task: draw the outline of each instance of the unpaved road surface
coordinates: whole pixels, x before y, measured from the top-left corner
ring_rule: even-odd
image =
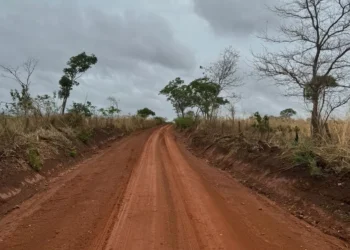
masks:
[[[39,193],[22,204],[0,221],[0,249],[42,249],[46,250],[55,249],[125,249],[129,250],[168,249],[239,249],[247,250],[254,249],[260,250],[265,249],[318,249],[347,249],[345,243],[325,234],[293,217],[266,199],[257,195],[234,180],[225,173],[208,166],[205,161],[192,156],[181,143],[177,141],[170,126],[150,130],[125,138],[77,166],[51,182],[45,191]]]

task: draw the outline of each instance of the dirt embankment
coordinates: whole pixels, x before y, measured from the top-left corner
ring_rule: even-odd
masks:
[[[74,250],[85,249],[132,249],[136,250],[161,249],[221,249],[248,250],[252,249],[285,250],[305,249],[314,250],[324,250],[347,249],[343,241],[324,234],[319,230],[296,218],[261,196],[237,182],[227,173],[211,167],[202,159],[197,158],[188,151],[183,143],[175,136],[170,126],[165,126],[124,138],[80,164],[56,180],[49,183],[49,187],[21,204],[20,208],[13,211],[0,220],[0,249],[26,250],[37,249]]]
[[[334,173],[318,177],[312,176],[307,168],[302,166],[295,166],[290,162],[283,160],[282,153],[277,147],[270,147],[262,142],[258,142],[254,145],[248,145],[246,141],[243,142],[241,138],[229,136],[224,137],[218,136],[216,140],[212,140],[212,135],[205,135],[204,133],[192,132],[180,137],[188,144],[191,151],[198,156],[206,159],[214,166],[228,172],[244,185],[264,195],[283,207],[297,217],[320,229],[324,232],[350,242],[350,174],[348,173],[338,175]]]
[[[109,129],[97,129],[93,130],[87,141],[82,142],[78,138],[72,141],[71,146],[60,145],[53,141],[43,141],[55,149],[44,155],[40,155],[40,159],[42,166],[39,171],[35,171],[30,165],[27,148],[23,150],[19,148],[9,157],[0,157],[0,218],[6,213],[18,207],[18,204],[27,199],[39,191],[46,188],[51,179],[61,174],[65,171],[69,171],[69,167],[97,153],[101,150],[107,147],[113,142],[123,137],[124,133],[120,130],[111,128]],[[44,138],[38,138],[38,141],[46,139]]]

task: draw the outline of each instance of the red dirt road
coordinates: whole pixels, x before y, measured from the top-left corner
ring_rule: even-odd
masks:
[[[253,249],[308,249],[348,249],[344,243],[332,237],[323,234],[318,230],[293,217],[266,199],[255,194],[238,183],[225,173],[208,166],[205,161],[198,159],[189,153],[182,144],[178,143],[172,132],[171,127],[168,126],[142,132],[117,142],[111,147],[81,164],[50,183],[46,191],[39,193],[27,201],[0,221],[0,249],[104,249],[108,250],[113,249],[238,249],[248,250]]]

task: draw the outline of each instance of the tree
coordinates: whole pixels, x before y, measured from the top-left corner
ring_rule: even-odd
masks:
[[[38,95],[34,98],[33,103],[34,111],[36,115],[42,116],[46,115],[47,117],[51,116],[51,115],[59,112],[59,108],[56,103],[56,99],[57,95],[56,92],[53,92],[53,96],[50,96],[46,94],[44,95]]]
[[[232,46],[228,46],[230,47],[225,48],[220,57],[217,61],[213,63],[208,67],[199,66],[202,69],[204,69],[204,75],[208,78],[213,82],[219,85],[218,91],[220,92],[224,90],[228,90],[231,88],[241,86],[240,77],[237,75],[239,58],[239,52],[235,50]]]
[[[161,94],[167,96],[167,100],[171,102],[178,116],[185,117],[185,110],[190,107],[191,107],[192,103],[191,98],[191,94],[190,90],[187,85],[184,85],[184,81],[179,77],[177,77],[177,78],[169,82],[169,84],[164,87],[160,92],[159,94]]]
[[[291,108],[287,108],[289,109],[282,110],[280,113],[280,116],[283,118],[288,118],[288,119],[297,114],[297,112]]]
[[[69,67],[63,69],[64,74],[61,78],[59,82],[60,88],[59,93],[58,91],[59,98],[63,99],[61,113],[64,114],[67,102],[70,95],[70,91],[72,90],[74,85],[78,86],[79,84],[78,80],[83,74],[85,72],[93,65],[97,63],[97,57],[93,54],[89,56],[84,52],[72,57],[71,57],[67,64]]]
[[[218,84],[219,88],[217,90],[216,96],[219,97],[222,92],[226,92],[226,97],[233,99],[239,98],[239,96],[234,92],[234,88],[238,87],[242,85],[241,79],[238,75],[238,64],[240,56],[239,57],[239,52],[235,50],[232,46],[228,46],[230,47],[225,48],[221,54],[219,59],[208,67],[199,66],[202,69],[204,69],[205,78],[209,78],[211,82]],[[215,109],[211,109],[211,113],[210,116],[212,116]]]
[[[350,2],[346,0],[291,0],[282,6],[276,6],[272,10],[287,22],[278,29],[279,33],[276,37],[265,34],[261,37],[265,42],[289,45],[278,52],[266,49],[261,54],[253,54],[255,58],[254,64],[260,76],[276,79],[276,84],[282,86],[286,89],[286,95],[303,97],[306,105],[310,106],[312,134],[314,138],[319,138],[327,126],[327,121],[333,111],[350,101],[350,86],[348,82],[350,71],[350,42],[349,38],[350,26]]]
[[[118,106],[119,106],[118,103],[117,99],[114,97],[111,96],[106,99],[110,102],[110,104],[108,108],[101,108],[98,110],[103,116],[110,117],[114,117],[115,114],[119,114],[121,111]]]
[[[70,113],[72,113],[78,115],[83,115],[86,117],[90,117],[93,115],[96,108],[97,107],[93,106],[91,102],[87,101],[86,103],[79,103],[73,102],[72,107],[67,111]]]
[[[30,58],[19,67],[15,67],[0,65],[0,67],[4,72],[3,77],[8,78],[15,81],[20,87],[20,92],[16,89],[11,89],[10,94],[12,98],[13,102],[8,104],[11,112],[17,114],[17,115],[22,114],[26,117],[28,115],[30,110],[33,106],[33,101],[29,92],[29,90],[31,83],[31,77],[38,63],[38,60]],[[26,74],[22,77],[23,72]]]
[[[155,116],[155,112],[154,112],[151,110],[147,108],[142,108],[144,109],[137,110],[137,115],[141,117],[146,119],[147,117],[151,116]]]
[[[191,94],[192,106],[199,108],[201,112],[206,119],[210,119],[212,117],[213,109],[218,109],[220,106],[228,103],[228,101],[222,97],[218,97],[217,94],[220,88],[218,84],[211,82],[208,78],[200,78],[193,81],[188,85],[191,90]]]

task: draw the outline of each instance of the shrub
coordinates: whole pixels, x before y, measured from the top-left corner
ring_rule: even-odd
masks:
[[[182,129],[186,129],[191,127],[193,126],[195,122],[193,118],[189,117],[179,118],[181,117],[174,119],[176,127],[177,128]]]
[[[77,136],[78,139],[85,144],[87,144],[87,143],[92,136],[92,131],[90,130],[84,129],[80,131]]]
[[[300,145],[296,148],[295,149],[293,156],[293,162],[296,164],[306,166],[309,170],[310,174],[313,176],[318,176],[322,175],[322,171],[321,170],[317,165],[317,155],[313,152],[311,144],[306,143],[301,145]]]
[[[73,158],[76,157],[77,153],[76,149],[72,149],[71,151],[70,149],[69,156]]]
[[[166,122],[166,118],[162,117],[154,117],[154,119],[157,125],[160,125],[165,123]]]
[[[41,170],[43,164],[42,163],[41,158],[40,160],[40,155],[37,149],[30,148],[28,152],[29,164],[35,171],[40,171],[40,168]]]

